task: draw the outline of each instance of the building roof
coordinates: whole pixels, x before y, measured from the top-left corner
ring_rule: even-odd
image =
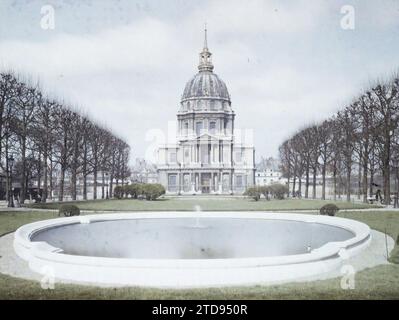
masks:
[[[199,71],[193,78],[188,81],[186,85],[183,93],[181,102],[188,100],[206,99],[210,99],[225,100],[230,102],[230,96],[228,92],[226,84],[213,72],[214,67],[212,63],[212,55],[208,48],[207,43],[207,31],[205,28],[205,34],[204,47],[200,55],[200,61],[198,67]]]

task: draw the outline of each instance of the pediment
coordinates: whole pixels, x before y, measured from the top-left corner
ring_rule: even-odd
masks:
[[[196,140],[220,140],[220,138],[219,138],[214,135],[208,133],[205,133],[201,134],[198,138],[197,136]]]

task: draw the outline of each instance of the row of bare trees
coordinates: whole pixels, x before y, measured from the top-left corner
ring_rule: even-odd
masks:
[[[20,190],[19,199],[22,204],[28,194],[29,187],[33,183],[42,188],[41,201],[46,202],[57,188],[58,200],[63,201],[67,189],[74,201],[77,197],[78,178],[84,181],[82,195],[85,200],[88,196],[88,176],[93,177],[93,198],[97,198],[98,185],[97,180],[101,182],[102,189],[101,198],[105,195],[104,187],[107,179],[111,191],[114,183],[124,182],[129,173],[128,164],[130,148],[128,144],[105,127],[97,124],[87,117],[60,101],[45,96],[38,85],[34,85],[22,80],[12,72],[0,72],[0,165],[6,181],[6,198],[10,199],[12,190],[11,177],[20,183]],[[15,165],[12,173],[9,163],[10,159],[15,159]]]
[[[312,188],[312,198],[316,198],[316,177],[321,174],[322,199],[326,199],[326,177],[331,176],[334,199],[342,193],[346,193],[346,198],[350,202],[352,190],[356,189],[358,198],[362,198],[365,203],[368,196],[372,197],[381,187],[385,204],[390,204],[392,191],[396,192],[396,200],[398,197],[399,171],[399,132],[398,128],[399,116],[399,76],[396,75],[387,81],[379,81],[363,92],[348,105],[333,116],[319,124],[308,126],[299,131],[281,145],[279,151],[282,171],[292,187],[292,193],[302,195],[303,187],[305,198],[310,197],[310,188]]]

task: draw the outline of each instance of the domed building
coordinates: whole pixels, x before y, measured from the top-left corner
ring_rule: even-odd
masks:
[[[176,144],[162,145],[158,150],[158,174],[160,183],[164,185],[169,194],[224,194],[243,193],[248,186],[255,185],[255,152],[253,146],[235,142],[234,125],[235,114],[231,106],[231,100],[226,84],[213,71],[212,56],[207,45],[207,35],[205,30],[204,48],[200,54],[199,71],[186,85],[181,99],[180,108],[177,114],[178,130]]]

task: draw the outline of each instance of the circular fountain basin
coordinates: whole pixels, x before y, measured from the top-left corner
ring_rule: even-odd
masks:
[[[27,224],[16,231],[14,239],[14,249],[19,256],[28,261],[31,269],[37,273],[54,275],[56,279],[68,280],[74,282],[104,285],[131,285],[161,287],[195,287],[289,282],[314,277],[338,268],[349,258],[367,246],[371,239],[369,227],[362,223],[344,218],[289,213],[241,212],[196,212],[190,213],[172,212],[104,214],[54,219]]]

